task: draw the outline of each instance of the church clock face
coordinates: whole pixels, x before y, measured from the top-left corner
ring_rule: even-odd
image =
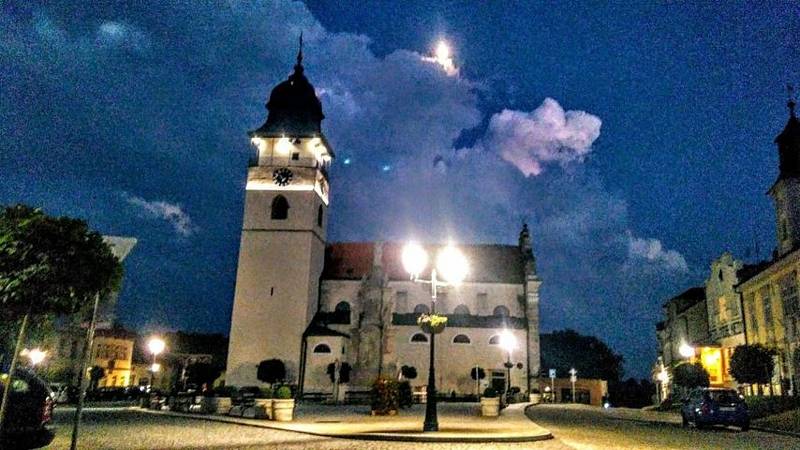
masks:
[[[274,170],[272,176],[274,184],[281,186],[285,186],[291,183],[293,175],[292,171],[287,168],[281,168]]]

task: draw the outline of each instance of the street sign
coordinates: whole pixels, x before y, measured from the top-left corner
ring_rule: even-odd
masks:
[[[549,378],[554,379],[556,378],[556,369],[549,369]]]
[[[573,384],[574,383],[577,381],[577,376],[575,375],[571,375],[570,380]]]

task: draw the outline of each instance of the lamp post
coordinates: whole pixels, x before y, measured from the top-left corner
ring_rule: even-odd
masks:
[[[151,337],[148,342],[148,349],[153,356],[153,362],[151,368],[151,387],[155,385],[155,378],[156,374],[160,369],[160,364],[158,364],[156,359],[158,354],[162,353],[165,348],[165,344],[164,340],[158,337]]]
[[[507,359],[504,365],[507,371],[504,396],[502,397],[507,404],[510,387],[510,376],[513,365],[511,361],[512,352],[516,347],[516,340],[512,332],[505,328],[500,335],[500,346],[507,352]]]
[[[467,275],[468,269],[467,261],[459,250],[449,244],[437,254],[436,267],[431,269],[431,280],[420,279],[420,274],[427,268],[428,258],[427,252],[420,245],[413,243],[408,243],[404,248],[402,254],[402,260],[404,268],[409,274],[413,282],[431,285],[431,314],[435,314],[435,309],[438,288],[461,283]],[[438,431],[438,423],[435,378],[435,333],[430,333],[429,364],[429,373],[426,393],[427,397],[425,418],[423,432]],[[441,273],[445,281],[439,280],[437,270]]]

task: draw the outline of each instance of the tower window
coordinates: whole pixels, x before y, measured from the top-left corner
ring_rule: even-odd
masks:
[[[279,195],[273,199],[271,207],[271,220],[286,220],[288,217],[289,204],[285,197]]]
[[[323,223],[323,219],[324,211],[322,206],[321,204],[318,208],[317,221],[317,225],[320,227],[322,227]]]

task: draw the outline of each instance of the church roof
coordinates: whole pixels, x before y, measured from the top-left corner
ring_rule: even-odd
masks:
[[[300,49],[294,71],[285,81],[277,85],[272,91],[266,106],[268,113],[267,121],[258,129],[250,133],[251,136],[270,137],[291,136],[304,137],[319,136],[321,132],[321,122],[324,118],[321,103],[316,94],[314,88],[305,76],[302,64],[302,37],[301,35]]]
[[[510,245],[482,244],[458,245],[469,264],[469,273],[465,281],[474,282],[520,284],[525,281],[525,268],[523,255],[517,246]],[[359,280],[369,273],[372,267],[376,245],[374,242],[346,242],[327,245],[322,279]],[[391,280],[408,280],[409,276],[402,266],[401,255],[403,244],[394,242],[383,243],[381,266]],[[428,244],[424,246],[429,255],[435,255],[438,249],[444,246],[440,244]],[[420,276],[429,277],[430,263],[428,270]]]

